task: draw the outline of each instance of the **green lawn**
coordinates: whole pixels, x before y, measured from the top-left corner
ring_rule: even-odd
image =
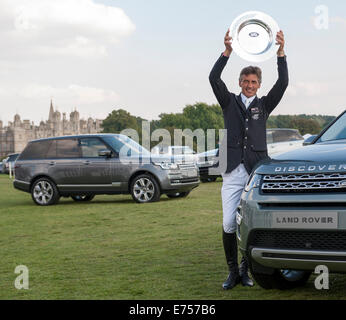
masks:
[[[253,288],[238,286],[231,291],[223,291],[221,285],[228,273],[223,252],[221,236],[222,220],[220,194],[221,182],[202,184],[185,199],[172,200],[163,195],[159,203],[141,205],[133,202],[131,196],[97,196],[91,203],[76,203],[70,199],[62,199],[57,206],[39,207],[33,203],[29,194],[14,190],[8,176],[0,175],[0,241],[1,251],[0,274],[0,299],[190,299],[340,299],[346,298],[346,275],[331,275],[329,291],[317,291],[314,286],[314,276],[304,288],[292,291],[264,290],[257,285]],[[16,290],[13,284],[17,276],[14,272],[17,265],[26,265],[29,269],[30,290]]]

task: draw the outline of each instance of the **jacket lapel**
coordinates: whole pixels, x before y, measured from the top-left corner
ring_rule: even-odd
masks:
[[[237,97],[236,95],[236,100],[238,105],[243,113],[245,114],[246,112],[246,108],[242,101],[241,96],[242,95],[238,95]]]

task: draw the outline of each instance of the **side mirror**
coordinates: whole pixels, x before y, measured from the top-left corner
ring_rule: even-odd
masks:
[[[99,150],[98,154],[100,157],[104,157],[109,158],[112,156],[112,151],[107,149],[102,149],[104,150]]]
[[[313,144],[314,141],[317,136],[318,135],[312,135],[303,142],[303,146],[307,146]]]

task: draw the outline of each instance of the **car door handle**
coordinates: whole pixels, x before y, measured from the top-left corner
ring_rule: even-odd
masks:
[[[51,161],[49,164],[50,166],[54,166],[56,163],[57,162]]]
[[[84,161],[84,163],[83,161],[84,165],[90,165],[90,161]]]

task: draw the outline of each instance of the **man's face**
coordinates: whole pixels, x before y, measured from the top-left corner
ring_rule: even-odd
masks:
[[[248,98],[255,96],[257,93],[257,92],[261,85],[260,84],[257,75],[253,74],[249,74],[251,75],[244,75],[243,74],[242,79],[239,83],[239,84],[242,89],[242,93]]]

